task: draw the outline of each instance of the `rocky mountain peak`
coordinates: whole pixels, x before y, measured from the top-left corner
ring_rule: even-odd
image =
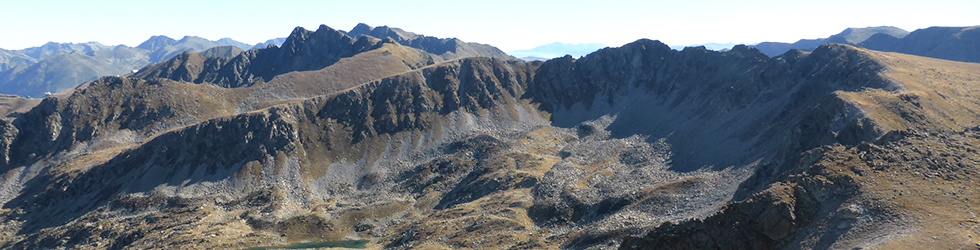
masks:
[[[381,39],[388,38],[392,39],[402,45],[424,50],[435,55],[443,57],[443,59],[452,59],[473,56],[484,56],[505,59],[515,59],[494,47],[488,45],[473,43],[467,43],[455,38],[440,38],[422,35],[406,31],[399,28],[384,26],[373,27],[360,23],[346,35],[356,38],[363,36],[371,36]]]
[[[147,40],[137,46],[137,48],[152,51],[168,46],[174,45],[179,42],[174,39],[167,36],[161,35],[156,35],[158,36],[153,36]]]
[[[324,25],[320,25],[316,31],[310,31],[300,27],[295,28],[291,34],[287,38],[281,47],[281,49],[295,53],[297,53],[301,50],[311,50],[307,52],[312,52],[312,49],[317,46],[327,46],[330,44],[342,43],[340,44],[353,44],[354,40],[341,32]]]
[[[373,29],[372,27],[364,23],[358,23],[355,27],[348,32],[348,36],[349,35],[356,38],[370,33]]]
[[[227,87],[238,87],[249,86],[260,81],[267,81],[280,74],[296,71],[305,71],[321,69],[333,64],[343,58],[347,58],[364,51],[376,48],[375,43],[379,40],[363,39],[358,43],[342,32],[322,24],[316,31],[310,31],[301,27],[296,27],[283,43],[281,47],[271,47],[261,50],[247,51],[233,58],[216,60],[192,59],[195,57],[182,57],[148,67],[140,72],[135,76],[146,79],[160,77],[174,80],[189,81],[197,83],[212,83]],[[193,70],[177,70],[179,69],[195,69]]]

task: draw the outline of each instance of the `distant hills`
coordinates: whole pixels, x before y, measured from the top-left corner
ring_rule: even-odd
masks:
[[[547,59],[561,57],[566,55],[570,55],[574,57],[581,57],[600,49],[607,47],[606,45],[598,43],[587,43],[575,44],[557,42],[549,44],[543,45],[527,50],[517,50],[508,52],[509,55],[527,60],[534,60]]]
[[[263,49],[269,46],[278,46],[284,43],[286,39],[285,37],[282,37],[278,38],[270,39],[264,42],[255,45],[250,49]]]
[[[931,27],[914,31],[903,37],[897,37],[884,34],[875,34],[856,45],[870,49],[889,52],[895,52],[957,61],[972,62],[980,62],[980,25],[971,27]]]
[[[792,43],[765,42],[752,46],[769,56],[773,57],[781,55],[792,49],[796,49],[804,51],[810,51],[823,44],[834,43],[852,45],[880,51],[901,53],[956,61],[973,62],[980,62],[980,26],[964,27],[931,27],[910,32],[895,27],[885,26],[878,27],[856,28],[849,28],[839,33],[826,38],[816,39],[805,39]]]
[[[47,93],[55,93],[104,76],[128,74],[134,70],[169,59],[185,51],[199,52],[217,47],[234,46],[238,51],[250,49],[254,46],[228,38],[224,38],[214,41],[194,36],[186,36],[178,40],[165,36],[154,36],[134,48],[122,45],[110,46],[96,42],[80,43],[48,43],[41,46],[17,50],[0,50],[0,93],[29,97],[42,97]],[[262,44],[269,45],[280,45],[282,40],[272,39]],[[236,53],[230,48],[218,55],[229,55]]]
[[[682,50],[687,47],[695,47],[702,46],[709,50],[718,51],[725,51],[731,49],[738,44],[730,42],[728,43],[707,43],[703,44],[683,45],[673,45],[669,47],[675,50]]]
[[[767,42],[763,42],[753,46],[768,56],[773,57],[783,54],[792,49],[797,49],[805,51],[811,51],[822,44],[833,43],[855,45],[862,42],[875,34],[881,34],[893,37],[900,38],[909,34],[909,32],[896,27],[886,26],[881,26],[877,27],[857,28],[848,28],[839,33],[826,38],[814,39],[802,39],[793,43]]]
[[[178,40],[165,36],[154,36],[135,47],[104,45],[96,42],[82,43],[49,43],[42,46],[18,50],[0,50],[0,94],[10,94],[25,97],[40,97],[74,87],[84,82],[91,81],[103,76],[124,75],[144,67],[171,59],[185,52],[205,52],[201,56],[205,58],[216,57],[232,58],[247,50],[264,49],[270,46],[281,46],[288,38],[276,38],[254,45],[246,44],[227,37],[214,41],[194,36],[186,36]],[[364,36],[387,39],[405,46],[420,49],[437,56],[437,61],[447,60],[464,57],[482,56],[506,59],[516,59],[493,46],[482,44],[464,42],[456,38],[440,38],[422,35],[386,26],[372,27],[366,24],[360,23],[349,32],[338,31],[337,36],[349,36],[352,42]],[[233,85],[246,84],[249,79],[236,79]],[[227,47],[222,49],[208,50],[219,47]],[[347,53],[343,57],[352,55]]]
[[[419,59],[420,63],[409,63],[415,68],[437,62],[467,57],[486,57],[510,60],[516,59],[493,46],[464,42],[454,38],[440,38],[425,36],[386,26],[373,27],[360,23],[349,32],[339,31],[322,24],[315,32],[298,27],[285,39],[281,47],[271,47],[267,49],[246,51],[240,56],[221,58],[213,58],[205,53],[183,53],[170,60],[141,69],[134,77],[146,79],[163,78],[172,80],[199,83],[210,83],[225,87],[243,87],[271,81],[276,76],[291,72],[318,70],[334,64],[341,60],[364,52],[378,49],[388,44],[395,44],[419,50],[421,52],[405,52],[397,56]],[[364,74],[359,70],[369,68],[364,66],[357,69],[349,70]]]
[[[373,27],[363,23],[359,23],[350,31],[345,34],[356,40],[363,36],[369,36],[381,39],[389,38],[402,45],[419,49],[446,59],[466,57],[480,56],[509,59],[512,57],[495,47],[486,44],[470,43],[464,42],[456,38],[440,38],[422,35],[405,31],[399,28],[395,28],[386,26]]]

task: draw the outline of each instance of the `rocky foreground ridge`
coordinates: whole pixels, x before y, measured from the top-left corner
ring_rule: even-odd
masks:
[[[810,52],[792,51],[773,59],[743,45],[722,53],[695,47],[676,52],[660,42],[642,39],[619,48],[604,49],[577,60],[568,56],[537,64],[492,57],[444,58],[425,49],[411,48],[394,38],[352,37],[324,26],[314,32],[296,29],[280,49],[251,51],[226,59],[187,54],[143,69],[133,77],[108,77],[85,85],[66,98],[49,97],[29,112],[1,120],[0,247],[19,249],[48,248],[243,248],[341,240],[367,240],[371,248],[784,248],[919,247],[941,243],[954,248],[973,244],[969,217],[980,198],[970,199],[975,145],[980,101],[974,99],[980,66],[862,49],[844,45],[824,45]],[[959,205],[939,215],[932,209]]]

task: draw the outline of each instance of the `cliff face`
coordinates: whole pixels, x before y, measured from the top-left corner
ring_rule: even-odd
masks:
[[[621,249],[756,248],[760,249],[835,248],[919,248],[928,247],[961,248],[975,245],[967,236],[971,230],[952,226],[957,220],[972,217],[975,193],[968,188],[974,181],[970,174],[978,170],[970,164],[977,158],[967,147],[976,143],[975,126],[980,123],[972,113],[980,110],[977,100],[969,97],[978,93],[973,88],[976,65],[897,54],[864,51],[864,55],[883,68],[877,75],[900,87],[892,92],[868,88],[845,92],[835,90],[834,97],[865,114],[867,122],[862,127],[874,126],[875,131],[889,131],[875,140],[868,140],[852,146],[816,141],[821,146],[808,150],[784,166],[784,170],[769,174],[771,183],[762,185],[758,192],[743,192],[745,199],[725,206],[716,214],[709,217],[661,225],[643,236],[629,238],[621,245]],[[820,120],[832,117],[828,115],[809,117],[810,128],[819,128]],[[746,187],[764,174],[757,171],[756,176],[741,186]]]
[[[531,68],[525,64],[488,59],[466,59],[420,70],[365,85],[343,93],[229,117],[213,119],[157,135],[131,149],[82,151],[81,156],[63,152],[81,150],[92,144],[84,142],[112,136],[99,132],[130,129],[139,133],[141,128],[123,125],[133,122],[174,121],[174,117],[123,116],[115,119],[110,105],[84,117],[72,110],[86,96],[106,87],[104,96],[120,95],[135,98],[130,87],[149,88],[144,81],[135,79],[112,79],[94,84],[66,101],[49,98],[21,120],[19,128],[38,127],[51,128],[42,130],[24,129],[16,138],[10,158],[12,171],[26,173],[55,164],[68,164],[55,170],[20,179],[7,179],[8,188],[16,188],[11,183],[30,183],[19,190],[25,194],[9,196],[4,207],[18,211],[7,215],[19,218],[17,247],[51,247],[64,244],[153,245],[180,241],[149,236],[147,227],[131,224],[140,222],[120,218],[116,222],[129,228],[94,228],[99,225],[77,225],[69,222],[112,217],[123,211],[157,211],[178,221],[186,221],[184,207],[200,205],[205,200],[222,197],[222,208],[246,213],[248,228],[286,233],[291,241],[312,237],[345,237],[354,225],[338,225],[337,233],[321,235],[295,234],[293,227],[312,226],[304,223],[288,224],[286,220],[301,214],[315,218],[352,212],[348,207],[327,214],[307,215],[303,211],[337,198],[349,203],[367,195],[377,201],[356,209],[378,209],[379,204],[403,203],[406,195],[390,188],[369,188],[362,183],[391,182],[413,162],[424,161],[439,151],[439,143],[485,127],[474,124],[458,127],[470,122],[500,123],[499,129],[531,126],[545,122],[517,100],[530,78]],[[254,240],[287,239],[275,234],[262,233],[253,237],[213,242],[214,246],[236,246]],[[60,238],[83,232],[102,232],[101,240],[93,242],[83,236],[74,241],[58,242]],[[237,200],[254,195],[274,201],[271,207]],[[383,145],[391,143],[407,146],[389,156]],[[425,154],[413,156],[412,144]],[[472,118],[481,113],[499,118]],[[350,187],[366,189],[351,193]],[[169,221],[154,225],[174,225]],[[143,221],[151,217],[137,216]]]
[[[576,61],[568,57],[549,61],[542,65],[527,95],[553,114],[553,120],[557,126],[569,126],[603,116],[615,116],[616,120],[609,126],[614,136],[623,137],[635,134],[645,134],[654,139],[666,138],[674,150],[673,167],[679,170],[692,170],[711,165],[720,168],[757,162],[781,161],[780,157],[828,143],[852,144],[877,137],[881,132],[863,125],[867,122],[864,114],[831,94],[837,91],[856,91],[871,88],[891,92],[899,87],[877,75],[883,67],[853,48],[839,45],[822,47],[809,54],[795,52],[771,59],[755,50],[740,45],[723,54],[694,47],[677,52],[656,41],[642,40],[617,49],[604,49]]]
[[[898,176],[910,177],[927,170],[929,154],[950,155],[950,167],[958,159],[975,159],[964,146],[951,150],[915,149],[920,158],[900,158],[903,152],[945,140],[968,146],[976,139],[970,132],[957,137],[952,132],[979,125],[980,102],[972,98],[978,66],[868,51],[844,45],[824,45],[809,53],[794,51],[773,59],[743,45],[721,53],[692,47],[679,52],[651,39],[604,49],[578,60],[568,57],[532,64],[484,57],[466,58],[440,62],[425,52],[365,37],[355,41],[336,31],[322,28],[316,32],[297,30],[282,48],[245,52],[233,58],[206,58],[192,54],[139,72],[210,84],[197,84],[160,79],[104,78],[65,98],[48,98],[26,114],[0,122],[3,179],[0,185],[2,246],[16,248],[146,248],[159,247],[247,248],[307,241],[368,240],[372,246],[396,248],[446,247],[451,248],[617,248],[630,248],[738,246],[756,248],[813,247],[886,237],[909,221],[901,205],[912,201],[888,200],[873,185],[906,162],[919,164]],[[387,73],[354,71],[371,65],[402,65]],[[961,188],[970,183],[952,178],[949,187]],[[932,227],[920,237],[930,237],[942,227]],[[949,214],[950,221],[969,213]],[[325,53],[324,48],[351,48]]]

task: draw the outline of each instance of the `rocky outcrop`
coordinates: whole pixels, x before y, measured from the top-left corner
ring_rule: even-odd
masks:
[[[570,126],[608,114],[619,116],[609,127],[614,136],[624,137],[634,134],[646,134],[656,138],[666,138],[674,150],[674,169],[695,169],[707,166],[725,167],[757,161],[781,161],[781,155],[793,155],[818,145],[837,142],[852,144],[858,142],[849,138],[870,139],[878,136],[873,125],[863,126],[862,113],[833,95],[834,91],[855,91],[871,88],[892,91],[899,87],[877,75],[883,67],[852,47],[840,45],[823,46],[809,54],[791,52],[781,57],[770,59],[757,50],[740,45],[727,52],[716,52],[694,47],[676,52],[658,41],[641,40],[616,49],[604,49],[578,60],[567,57],[551,60],[542,65],[526,95],[553,114],[552,119],[557,126]],[[850,135],[840,129],[858,126],[854,132],[866,134]],[[830,119],[827,114],[844,115],[843,119]],[[811,122],[823,124],[819,126],[807,124]],[[808,143],[812,139],[820,143]]]
[[[854,196],[858,188],[854,180],[846,175],[824,172],[826,169],[812,167],[827,149],[818,149],[805,155],[797,169],[808,169],[807,173],[791,172],[783,173],[794,178],[771,184],[769,188],[752,196],[748,199],[727,205],[716,214],[706,218],[684,221],[676,224],[668,222],[653,229],[644,237],[627,237],[619,249],[780,249],[797,239],[796,235],[812,225],[816,218],[825,219],[846,200]]]
[[[977,244],[960,236],[971,233],[969,229],[949,227],[949,222],[972,216],[972,209],[960,209],[961,204],[972,206],[975,193],[959,191],[968,189],[974,180],[970,175],[979,170],[968,163],[957,164],[958,161],[975,162],[976,152],[967,149],[980,135],[977,128],[959,132],[911,131],[894,131],[874,143],[864,143],[851,147],[837,145],[820,147],[804,154],[791,170],[787,171],[766,189],[745,200],[727,205],[716,214],[708,217],[660,225],[641,237],[627,237],[619,249],[829,249],[880,248],[920,248],[924,247],[965,248],[973,247]],[[943,209],[950,212],[938,212]],[[910,224],[916,225],[912,230]],[[918,216],[932,217],[927,219]]]

